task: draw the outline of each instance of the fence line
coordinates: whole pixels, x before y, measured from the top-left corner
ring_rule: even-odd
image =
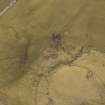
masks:
[[[0,16],[4,15],[6,12],[16,4],[17,0],[12,0],[9,4],[9,5],[4,8],[0,13]]]

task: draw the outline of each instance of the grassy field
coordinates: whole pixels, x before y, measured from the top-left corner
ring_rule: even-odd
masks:
[[[53,33],[59,34],[62,35],[63,40],[65,43],[65,48],[69,51],[71,50],[70,45],[78,46],[76,45],[82,46],[86,48],[90,48],[96,50],[100,52],[105,52],[105,1],[103,0],[70,0],[17,0],[16,4],[15,4],[11,7],[1,16],[0,17],[0,87],[4,87],[12,84],[13,82],[17,84],[17,80],[18,80],[26,74],[26,73],[31,70],[29,69],[31,64],[35,64],[37,63],[37,59],[41,56],[43,56],[43,50],[47,48],[50,44],[50,38]],[[2,12],[4,8],[6,8],[12,0],[0,0],[0,12]],[[27,94],[32,94],[28,92],[27,92]]]

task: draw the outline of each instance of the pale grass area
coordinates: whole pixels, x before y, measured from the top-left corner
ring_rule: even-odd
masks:
[[[105,103],[104,100],[104,95],[105,89],[104,91],[105,75],[105,54],[97,51],[93,51],[93,49],[90,53],[86,54],[86,53],[82,55],[79,59],[73,62],[72,65],[65,65],[63,64],[56,68],[56,72],[48,76],[44,76],[40,77],[40,78],[36,76],[36,71],[30,70],[30,72],[21,79],[15,84],[12,87],[8,88],[2,89],[2,92],[6,93],[8,97],[12,97],[11,98],[8,102],[12,103],[12,100],[18,100],[15,104],[20,102],[22,105],[45,105],[49,103],[49,104],[58,105],[58,104],[63,105],[67,104],[78,105],[82,105],[83,103],[87,105],[102,105],[101,102]],[[42,65],[45,61],[43,63],[43,61],[39,63]],[[48,66],[49,65],[51,65],[49,60]],[[44,73],[44,69],[42,69],[43,74]],[[60,56],[64,56],[66,55],[62,55]],[[34,69],[36,69],[35,67],[34,65]],[[46,68],[47,70],[47,65]],[[40,81],[39,83],[37,82]]]
[[[70,66],[62,66],[58,68],[58,72],[57,72],[51,77],[50,78],[50,83],[49,83],[51,87],[51,94],[52,100],[56,103],[53,105],[59,105],[57,104],[63,105],[67,104],[78,105],[82,105],[83,102],[86,105],[101,105],[102,99],[104,104],[104,101],[104,95],[102,97],[100,97],[102,93],[100,90],[102,89],[103,93],[104,94],[105,90],[104,91],[105,75],[105,66],[103,66],[105,62],[105,54],[99,53],[101,52],[93,51],[89,54],[90,55],[85,54],[79,59]],[[88,73],[92,72],[91,73],[91,74]],[[41,103],[40,105],[42,105]],[[88,77],[90,78],[87,78]]]

